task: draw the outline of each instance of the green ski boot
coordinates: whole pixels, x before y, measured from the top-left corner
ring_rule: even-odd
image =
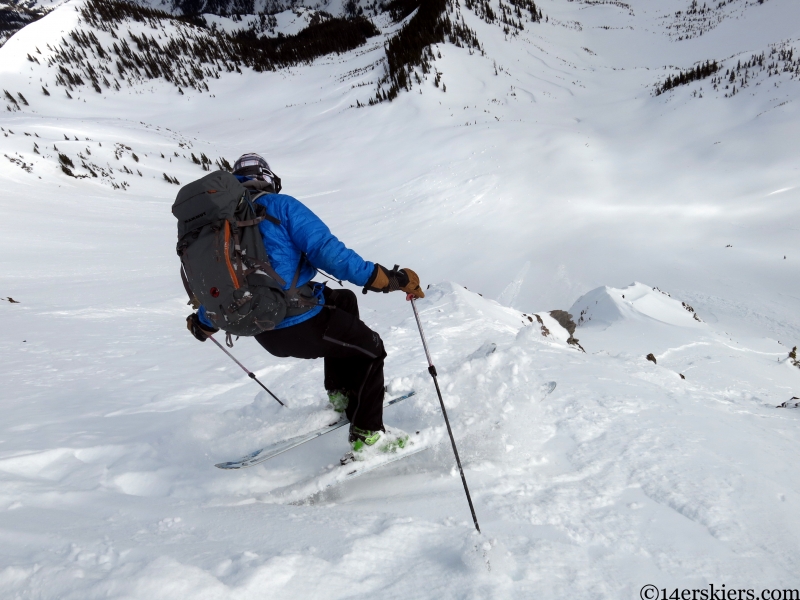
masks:
[[[394,428],[388,428],[384,431],[373,431],[362,429],[354,426],[351,432],[351,444],[352,452],[348,453],[350,460],[365,460],[379,453],[391,453],[395,452],[399,449],[405,448],[409,439],[409,435],[401,430]]]
[[[346,410],[349,403],[349,398],[344,392],[337,390],[328,390],[327,392],[329,401],[333,409],[338,413],[344,413]]]

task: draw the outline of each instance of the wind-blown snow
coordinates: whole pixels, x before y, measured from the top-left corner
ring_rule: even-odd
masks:
[[[797,82],[788,72],[753,75],[752,84],[729,99],[702,80],[655,97],[651,91],[670,74],[714,58],[727,69],[778,42],[798,46],[800,9],[793,0],[730,3],[726,18],[700,36],[676,42],[674,14],[689,2],[561,3],[541,1],[547,20],[509,38],[461,6],[466,21],[478,34],[487,56],[442,44],[436,62],[447,92],[428,78],[393,102],[363,109],[383,71],[383,35],[353,52],[275,73],[223,74],[204,95],[156,80],[99,94],[87,85],[67,97],[45,59],[78,22],[73,1],[16,34],[0,51],[0,87],[17,98],[0,117],[0,290],[2,321],[3,416],[0,431],[0,596],[11,598],[344,598],[380,594],[388,598],[634,598],[647,582],[665,588],[797,588],[800,411],[774,407],[800,394],[800,371],[787,356],[800,341]],[[290,406],[283,410],[210,343],[199,344],[185,331],[186,300],[178,274],[171,204],[178,187],[163,180],[164,173],[185,183],[204,174],[190,154],[232,158],[245,151],[263,152],[290,192],[316,211],[346,243],[370,260],[414,268],[431,288],[419,307],[483,532],[475,534],[448,442],[297,504],[295,493],[345,453],[346,433],[340,430],[252,469],[225,473],[212,465],[328,422],[321,362],[270,358],[251,340],[239,339],[232,352]],[[387,380],[393,392],[416,388],[418,395],[386,411],[387,424],[441,436],[443,423],[411,310],[401,295],[359,295],[364,320],[382,335],[388,351]],[[580,348],[548,311],[570,310]],[[68,156],[83,179],[69,178],[59,167],[59,153]]]

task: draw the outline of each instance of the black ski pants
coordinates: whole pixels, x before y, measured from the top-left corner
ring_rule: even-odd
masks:
[[[254,337],[270,354],[280,357],[291,357],[307,359],[324,358],[325,388],[330,391],[343,391],[350,399],[346,412],[347,416],[356,427],[373,431],[383,430],[382,411],[384,392],[384,379],[383,368],[386,355],[381,337],[360,321],[356,295],[352,291],[344,289],[330,290],[326,288],[324,292],[325,306],[321,312],[307,321],[286,328],[264,332]]]

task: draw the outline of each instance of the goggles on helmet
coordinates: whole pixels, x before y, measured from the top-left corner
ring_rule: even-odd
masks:
[[[277,194],[282,188],[281,183],[281,179],[273,172],[265,159],[256,153],[247,153],[238,158],[234,164],[234,174],[237,175],[253,177],[259,180],[271,182]]]

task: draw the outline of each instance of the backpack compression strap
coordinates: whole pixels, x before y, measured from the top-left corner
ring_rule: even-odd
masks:
[[[195,309],[199,308],[200,304],[191,289],[182,263],[180,270],[182,282],[189,298],[188,305],[192,305]]]
[[[304,307],[313,307],[318,305],[318,302],[305,298],[298,293],[297,284],[304,263],[308,261],[305,253],[302,253],[289,290],[287,290],[286,294],[291,301],[299,308]]]
[[[244,227],[255,226],[266,220],[276,225],[282,225],[280,220],[268,214],[263,206],[257,205],[261,210],[261,214],[253,219],[235,222],[235,228],[233,228],[235,256],[243,279],[249,274],[259,269],[264,271],[282,286],[287,284],[277,273],[269,262],[246,256],[242,254],[238,234],[238,227]],[[290,287],[285,293],[291,304],[298,308],[305,307],[313,307],[318,305],[317,301],[308,300],[300,295],[297,288],[297,283],[304,264],[307,260],[306,253],[302,253]],[[245,269],[245,263],[252,263],[256,268]],[[251,198],[251,202],[266,193],[260,193]]]
[[[277,225],[281,224],[280,220],[268,214],[264,208],[260,206],[262,214],[253,219],[242,221],[236,221],[233,229],[234,237],[234,245],[235,255],[243,278],[259,269],[261,269],[282,286],[287,284],[276,272],[267,259],[267,261],[262,261],[253,257],[249,257],[242,254],[238,233],[238,228],[243,227],[257,226],[265,220]],[[245,263],[248,263],[249,269],[244,269]],[[257,268],[250,266],[254,264]]]

